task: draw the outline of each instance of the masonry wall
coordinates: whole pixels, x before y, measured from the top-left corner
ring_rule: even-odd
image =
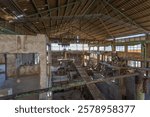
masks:
[[[40,88],[47,88],[48,86],[47,68],[46,58],[47,56],[46,50],[47,38],[45,35],[29,36],[31,35],[29,35],[0,35],[0,53],[4,54],[5,53],[9,54],[20,53],[39,53],[40,57]],[[41,95],[40,99],[45,99],[45,95]],[[12,63],[14,62],[13,60]]]
[[[7,57],[7,77],[11,78],[9,77],[15,77],[17,74],[16,70],[17,72],[16,62],[16,58],[15,54],[8,54]]]

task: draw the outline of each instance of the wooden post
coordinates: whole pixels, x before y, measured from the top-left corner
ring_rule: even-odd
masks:
[[[128,47],[126,43],[125,46],[125,58],[127,58],[129,57],[127,56],[128,54]],[[128,65],[128,60],[126,59],[125,62],[126,60],[126,65]]]
[[[84,40],[82,46],[82,52],[83,50],[82,55],[83,58],[82,59],[82,64],[84,67],[85,60],[84,56],[85,56],[84,44]]]

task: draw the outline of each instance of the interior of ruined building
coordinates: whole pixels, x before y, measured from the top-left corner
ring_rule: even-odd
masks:
[[[150,100],[150,29],[150,0],[0,0],[0,99],[5,100]]]

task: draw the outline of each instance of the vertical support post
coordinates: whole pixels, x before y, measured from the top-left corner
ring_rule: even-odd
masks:
[[[102,61],[105,61],[105,56],[103,52],[102,57]]]
[[[42,35],[36,35],[38,36],[38,40],[39,39],[45,40],[42,46],[41,51],[39,54],[40,54],[40,87],[41,89],[46,88],[48,88],[48,83],[47,68],[47,57],[46,44],[47,44],[46,37]],[[39,95],[39,99],[42,100],[46,100],[47,98],[47,93],[42,93]]]
[[[126,65],[128,65],[128,58],[127,60],[128,56],[128,46],[129,45],[125,44],[125,56],[126,60],[124,61],[126,61]]]
[[[91,51],[91,46],[89,44],[89,62],[91,59],[91,52],[90,49]]]
[[[145,60],[148,60],[150,57],[150,44],[148,43],[146,43],[145,52]],[[148,34],[146,34],[146,41],[149,41],[150,39],[150,35]],[[145,67],[148,68],[149,66],[149,62],[147,61],[145,61]],[[147,72],[146,70],[146,76],[150,75],[149,74],[148,70]]]
[[[46,46],[48,46],[48,63],[47,67],[48,75],[48,87],[52,87],[52,83],[51,80],[52,82],[51,69],[52,62],[51,59],[51,44],[50,43]],[[48,93],[48,99],[52,99],[52,92],[50,90]]]
[[[67,52],[68,51],[64,50],[64,59],[67,59]]]
[[[137,76],[135,81],[136,85],[136,99],[139,100],[144,100],[145,98],[145,94],[143,88],[143,83],[144,79],[142,74],[141,76],[142,72],[139,76]]]
[[[110,46],[112,46],[112,51],[115,51],[116,50],[115,47],[114,43]]]
[[[100,43],[98,41],[97,52],[97,63],[98,65],[100,61],[100,57],[99,46]]]
[[[146,60],[145,62],[146,58],[146,44],[144,43],[141,44],[142,48],[142,57],[144,61],[143,60],[142,67],[144,68],[146,65]]]
[[[135,77],[129,77],[131,78],[126,78],[124,79],[125,83],[126,91],[126,99],[128,100],[132,100],[136,99],[136,92],[135,94],[136,90],[135,79]]]
[[[94,58],[94,45],[93,48],[93,53],[91,54],[93,54],[92,58]]]
[[[85,55],[84,44],[84,40],[82,46],[82,53],[83,51],[82,55],[83,59],[82,57],[82,64],[84,67],[85,61],[85,57],[84,59]]]
[[[48,86],[48,82],[47,71],[46,67],[47,69],[46,58],[46,53],[42,53],[44,54],[40,54],[40,87],[41,89],[49,87]],[[47,98],[47,94],[46,93],[42,93],[42,95],[41,93],[39,99],[43,99],[41,100],[47,99],[46,96]]]

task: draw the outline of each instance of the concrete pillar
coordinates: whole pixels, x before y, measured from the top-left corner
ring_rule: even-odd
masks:
[[[115,51],[116,50],[115,47],[114,43],[110,46],[112,46],[112,51]]]
[[[104,61],[104,54],[102,54],[102,61]]]
[[[89,45],[89,53],[91,48]]]
[[[89,62],[91,59],[91,50],[90,52],[91,46],[89,46]]]
[[[145,57],[146,55],[145,60],[148,60],[150,57],[150,43],[146,43],[146,51],[145,49],[146,53],[145,51],[146,54]],[[148,33],[146,36],[146,41],[150,41],[150,35]],[[149,62],[145,62],[145,67],[148,68],[149,66]],[[146,76],[150,75],[149,74],[148,70],[147,72],[146,70]]]
[[[139,100],[144,100],[145,98],[145,94],[143,90],[143,77],[142,79],[141,75],[137,77],[136,78],[136,83],[135,81],[136,85],[136,99]]]
[[[124,79],[125,83],[126,91],[126,99],[128,100],[132,100],[136,99],[136,93],[134,92],[136,92],[135,88],[136,90],[135,86],[136,88],[135,83],[135,77],[129,77],[131,78],[126,78]]]
[[[99,49],[99,45],[98,43],[97,50],[97,65],[100,61],[100,54]]]
[[[141,46],[141,51],[142,59],[144,60],[142,64],[143,69],[146,65],[146,61],[145,61],[147,57],[146,48],[146,44],[144,43],[141,44],[142,48]]]
[[[122,95],[122,99],[126,98],[125,97],[125,95],[127,99],[135,99],[135,85],[134,80],[135,82],[134,78],[130,79],[119,79],[119,83],[120,93]],[[125,47],[125,56],[124,57],[128,56],[127,55],[128,50],[126,49],[128,48],[126,44]],[[111,50],[116,51],[116,48],[114,44],[112,48],[114,48]],[[131,91],[130,89],[133,85],[133,89]],[[128,62],[126,59],[126,64],[127,66],[127,62]]]
[[[67,59],[67,53],[65,49],[64,54],[64,59]]]
[[[126,79],[119,79],[119,90],[121,97],[121,99],[125,99],[126,93],[125,80]]]
[[[48,62],[47,66],[48,70],[47,68],[48,74],[48,87],[52,87],[52,82],[51,81],[52,79],[50,78],[52,78],[51,74],[52,76],[51,71],[52,60],[51,57],[51,44],[48,44]],[[48,100],[52,99],[52,92],[50,92],[52,91],[48,92]]]
[[[81,63],[83,67],[84,65],[84,41],[82,44],[82,57],[81,55],[82,59],[82,63]]]
[[[44,44],[41,49],[41,52],[39,53],[40,55],[40,87],[41,89],[46,88],[48,88],[48,83],[47,68],[47,58],[46,43],[47,43],[45,38],[46,37],[42,35],[38,35],[38,38],[45,40],[45,43],[42,44]],[[39,99],[41,100],[43,100],[47,99],[47,93],[42,93],[39,95]]]
[[[105,54],[103,54],[103,61],[105,61]]]
[[[49,87],[48,86],[48,82],[47,71],[46,67],[47,69],[46,58],[46,53],[42,53],[44,54],[40,54],[40,87],[41,89]],[[47,97],[46,93],[42,93],[41,95],[40,93],[39,99],[43,99],[41,100],[48,99],[45,97]]]
[[[128,47],[126,43],[125,46],[125,54],[124,58],[125,58],[129,57],[127,56],[128,54]],[[126,59],[125,62],[126,60],[126,66],[128,64],[128,60]]]

